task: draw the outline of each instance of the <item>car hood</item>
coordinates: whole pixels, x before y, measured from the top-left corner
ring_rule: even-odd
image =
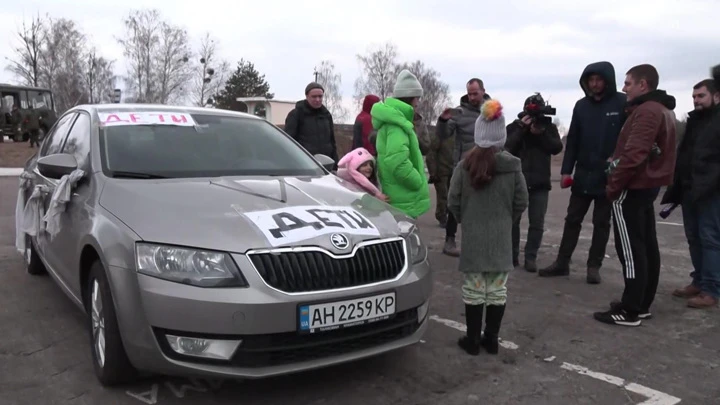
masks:
[[[322,246],[332,250],[344,250],[332,244],[331,235],[341,233],[351,245],[363,240],[391,237],[401,235],[400,221],[413,222],[409,217],[333,175],[318,177],[224,177],[220,178],[143,180],[127,179],[108,179],[100,198],[100,204],[146,241],[174,245],[243,253],[250,249],[304,245]]]

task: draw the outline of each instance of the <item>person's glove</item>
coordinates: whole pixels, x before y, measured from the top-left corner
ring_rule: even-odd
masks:
[[[433,176],[431,175],[428,180],[428,184],[433,184],[438,182],[438,180],[436,176]]]

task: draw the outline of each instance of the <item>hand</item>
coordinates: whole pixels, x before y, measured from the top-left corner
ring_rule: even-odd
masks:
[[[438,180],[436,176],[433,176],[431,175],[428,180],[428,184],[433,184],[437,182]]]
[[[572,175],[562,175],[561,178],[561,188],[567,188],[573,185],[573,180]]]
[[[381,193],[381,194],[378,195],[377,198],[384,202],[389,203],[390,201],[389,197],[386,195]]]
[[[445,108],[440,116],[441,119],[444,120],[448,120],[452,118],[452,112],[453,108],[449,107],[447,108]]]
[[[520,120],[520,122],[524,128],[525,127],[528,126],[532,124],[532,117],[528,116],[530,115],[524,115]]]

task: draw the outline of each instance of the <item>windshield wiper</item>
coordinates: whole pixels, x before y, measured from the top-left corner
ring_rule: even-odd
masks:
[[[127,171],[112,171],[112,178],[124,178],[147,179],[164,179],[169,177],[150,173],[135,172]]]

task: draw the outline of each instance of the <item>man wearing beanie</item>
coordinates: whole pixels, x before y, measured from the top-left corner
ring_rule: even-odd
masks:
[[[471,78],[466,85],[467,94],[461,98],[460,106],[454,109],[446,109],[439,117],[436,128],[436,136],[441,143],[450,138],[454,138],[455,147],[452,155],[453,167],[475,146],[474,139],[475,123],[480,114],[480,110],[484,102],[491,98],[485,91],[483,81],[477,78]],[[457,230],[457,223],[450,212],[445,223],[446,239],[443,250],[444,254],[457,257],[460,253],[456,245],[455,238]]]
[[[491,354],[498,354],[498,336],[505,311],[508,291],[507,286],[509,273],[514,267],[512,261],[512,225],[528,206],[528,192],[520,160],[503,149],[506,139],[506,129],[501,104],[496,100],[485,101],[474,127],[473,147],[458,164],[452,177],[447,207],[461,225],[463,234],[461,251],[458,270],[463,273],[462,296],[465,307],[467,334],[458,340],[458,345],[470,355],[478,355],[481,347]],[[483,335],[483,312],[485,312],[485,326]]]
[[[374,104],[371,110],[372,124],[377,131],[376,144],[379,180],[383,193],[389,197],[389,203],[413,218],[418,217],[429,210],[430,206],[429,190],[425,173],[424,164],[413,122],[415,114],[414,110],[423,94],[422,86],[415,76],[408,70],[403,70],[397,78],[392,97]]]
[[[306,86],[305,93],[306,98],[297,102],[295,108],[286,116],[284,131],[304,147],[311,154],[322,154],[331,158],[337,163],[338,159],[333,120],[331,113],[323,104],[324,89],[320,84],[313,82]]]

